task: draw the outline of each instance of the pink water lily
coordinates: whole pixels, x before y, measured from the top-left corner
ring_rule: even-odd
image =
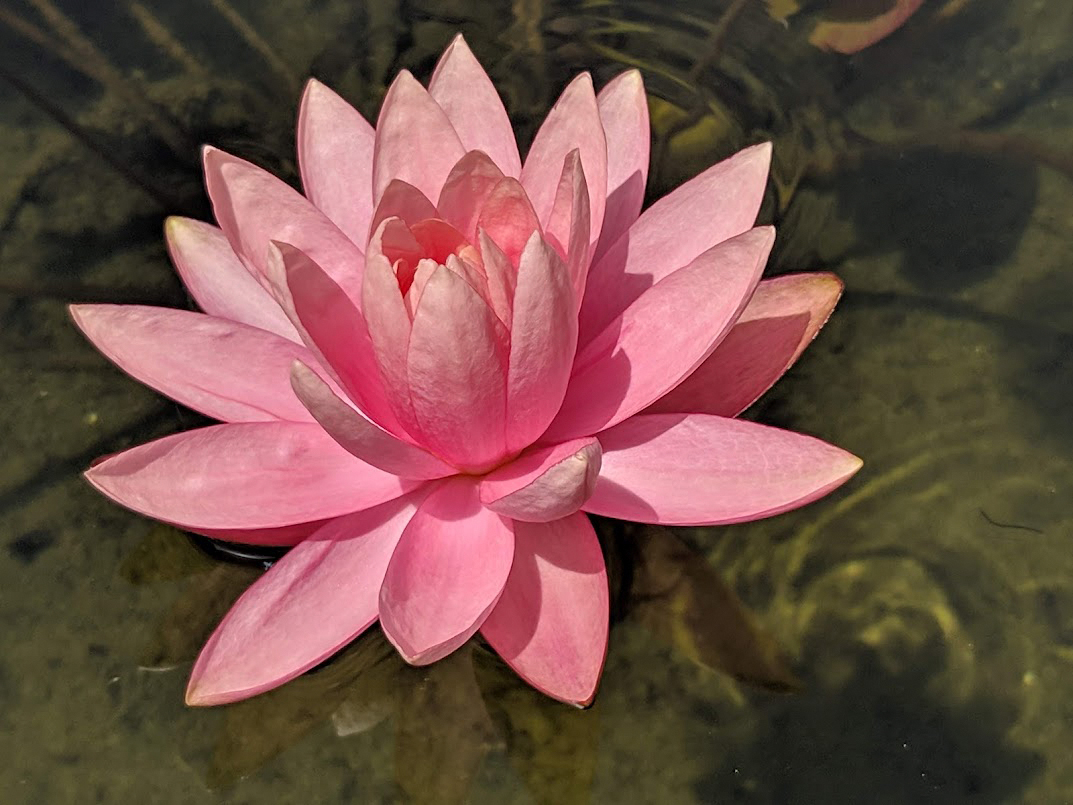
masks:
[[[199,705],[232,702],[278,686],[338,651],[377,621],[406,661],[420,666],[446,656],[478,632],[528,683],[559,700],[582,705],[593,699],[608,646],[608,586],[600,544],[585,512],[671,525],[736,523],[777,514],[812,501],[843,483],[861,466],[858,458],[816,439],[735,418],[790,366],[826,320],[842,289],[832,274],[805,274],[760,280],[775,232],[754,226],[769,169],[769,145],[754,146],[707,170],[641,213],[649,156],[649,121],[641,75],[627,71],[596,93],[589,75],[577,76],[553,106],[522,162],[503,103],[460,36],[446,49],[427,90],[405,71],[393,82],[375,127],[324,85],[310,81],[299,110],[298,155],[305,196],[250,163],[210,147],[204,151],[205,180],[219,226],[172,218],[165,230],[173,262],[203,313],[137,306],[81,305],[71,308],[77,324],[101,351],[136,379],[223,423],[177,434],[108,457],[86,472],[91,484],[124,507],[198,533],[243,543],[294,546],[240,598],[212,635],[193,668],[186,701]]]

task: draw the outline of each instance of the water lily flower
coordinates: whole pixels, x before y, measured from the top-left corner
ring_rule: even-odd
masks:
[[[203,151],[206,182],[218,226],[174,217],[165,225],[170,254],[200,312],[140,306],[78,305],[71,309],[78,326],[103,353],[139,381],[222,423],[176,434],[107,457],[85,473],[95,487],[122,506],[190,531],[234,542],[294,547],[240,597],[206,644],[192,671],[186,701],[196,706],[232,702],[275,687],[319,664],[377,622],[408,663],[432,664],[479,633],[524,680],[552,697],[581,706],[592,701],[606,656],[609,594],[602,552],[586,513],[671,525],[725,525],[775,515],[814,500],[846,481],[861,465],[857,458],[817,439],[734,418],[782,374],[823,325],[842,289],[829,273],[760,279],[775,232],[753,226],[764,190],[771,148],[755,145],[716,165],[641,212],[649,158],[649,120],[641,75],[626,71],[596,93],[587,73],[574,78],[551,110],[522,162],[503,102],[461,36],[446,49],[426,89],[406,71],[391,84],[375,127],[324,85],[310,80],[301,101],[297,141],[304,196],[267,172],[213,147]]]

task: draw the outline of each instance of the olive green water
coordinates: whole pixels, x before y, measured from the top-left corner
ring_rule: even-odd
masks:
[[[12,1],[0,6],[0,381],[4,440],[0,471],[0,803],[421,802],[1059,803],[1073,801],[1073,72],[1073,6],[1065,0],[933,0],[893,37],[851,58],[809,46],[809,26],[839,3],[810,3],[783,26],[756,2],[350,0]],[[166,213],[208,217],[197,164],[197,144],[212,141],[293,180],[294,113],[303,77],[314,73],[374,118],[387,81],[404,66],[426,78],[443,46],[461,29],[500,87],[524,143],[571,74],[588,68],[600,84],[628,65],[644,72],[656,138],[651,199],[742,146],[771,138],[776,158],[763,215],[780,229],[770,272],[835,269],[848,286],[834,317],[800,362],[749,416],[823,437],[864,457],[865,469],[839,493],[788,516],[729,528],[661,530],[600,523],[617,593],[608,663],[595,707],[578,713],[533,694],[477,642],[430,669],[407,669],[374,633],[327,666],[273,693],[227,709],[189,710],[181,702],[189,662],[226,607],[260,570],[206,556],[182,534],[118,509],[79,479],[90,459],[200,421],[114,370],[77,335],[63,311],[70,300],[188,305],[163,251],[160,226]]]

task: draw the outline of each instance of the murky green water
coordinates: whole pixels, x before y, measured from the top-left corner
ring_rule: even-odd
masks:
[[[783,27],[757,2],[325,0],[11,1],[0,7],[0,361],[5,449],[0,454],[0,802],[430,802],[1055,803],[1073,801],[1073,170],[1073,6],[1064,0],[934,0],[893,37],[852,58],[823,52],[808,44],[810,22],[838,3],[813,3]],[[374,117],[388,79],[404,66],[425,77],[454,32],[461,29],[500,87],[524,143],[571,74],[589,68],[599,84],[628,65],[641,67],[649,89],[656,142],[651,199],[743,145],[772,138],[776,159],[764,215],[780,229],[770,273],[827,267],[845,278],[848,293],[816,344],[749,416],[819,435],[864,457],[865,469],[836,496],[769,521],[719,529],[658,530],[601,524],[618,591],[606,673],[594,708],[576,713],[530,692],[478,643],[427,670],[406,669],[377,634],[281,690],[226,709],[189,710],[181,702],[189,662],[224,610],[260,571],[207,556],[182,535],[110,505],[78,477],[93,457],[196,424],[198,418],[122,376],[83,341],[65,317],[66,301],[188,304],[164,254],[160,229],[166,213],[208,217],[195,147],[211,141],[293,179],[293,126],[300,82],[314,73]]]

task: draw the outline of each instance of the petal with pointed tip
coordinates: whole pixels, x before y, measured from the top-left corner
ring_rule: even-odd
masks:
[[[436,206],[441,217],[455,227],[472,243],[476,242],[478,217],[486,199],[505,176],[486,154],[480,151],[470,151],[453,167],[442,189]]]
[[[812,437],[746,421],[701,414],[640,414],[599,435],[603,450],[601,474],[593,494],[583,508],[592,513],[634,521],[672,525],[718,525],[756,520],[794,509],[822,497],[849,479],[861,467],[861,461],[847,452]]]
[[[307,196],[354,243],[363,249],[370,230],[369,224],[373,206],[372,195],[372,159],[375,133],[373,128],[357,110],[326,86],[315,79],[309,79],[300,103],[297,132],[298,160],[303,186]]]
[[[414,485],[362,462],[343,449],[315,423],[259,422],[217,425],[174,434],[115,454],[88,469],[85,476],[97,489],[117,503],[149,517],[192,529],[247,529],[270,528],[328,518],[361,510],[400,496]]]
[[[408,226],[412,226],[425,219],[439,217],[437,209],[421,191],[409,183],[396,179],[389,183],[382,196],[374,214],[369,232],[370,239],[388,218],[397,217]]]
[[[534,232],[541,231],[540,223],[525,190],[517,180],[505,176],[484,199],[478,218],[478,231],[483,231],[508,258],[513,265],[517,265],[522,251]]]
[[[623,420],[653,403],[685,379],[710,355],[741,314],[757,284],[775,236],[772,227],[760,227],[709,249],[686,267],[664,278],[640,297],[597,338],[579,350],[570,384],[562,408],[542,440],[548,442],[594,434]]]
[[[377,619],[378,595],[390,557],[417,506],[412,495],[333,520],[283,557],[236,601],[203,648],[192,670],[186,696],[188,705],[217,705],[245,699],[281,685],[323,661],[361,634]]]
[[[301,339],[279,305],[246,268],[235,253],[223,231],[210,224],[187,218],[172,216],[165,221],[165,237],[170,256],[187,289],[201,308],[208,314],[260,328],[297,342]]]
[[[809,42],[820,48],[846,54],[852,54],[867,48],[888,36],[903,25],[923,4],[923,0],[895,0],[885,12],[871,18],[842,21],[833,21],[825,20],[816,25],[809,37]]]
[[[383,631],[408,663],[427,665],[451,653],[477,631],[499,598],[513,561],[514,535],[511,521],[481,506],[473,479],[457,479],[444,482],[428,495],[406,528],[390,561],[380,594],[380,615]]]
[[[730,417],[737,416],[766,392],[797,359],[828,319],[842,291],[842,282],[834,275],[826,272],[780,276],[760,282],[748,305],[735,325],[711,355],[680,385],[646,409],[644,413],[704,413]]]
[[[581,165],[579,151],[575,149],[566,156],[554,204],[545,229],[545,237],[558,247],[559,252],[567,264],[578,308],[584,295],[586,279],[590,261],[588,192],[585,176]]]
[[[484,151],[505,174],[516,177],[521,173],[521,162],[514,133],[504,105],[490,79],[475,57],[462,36],[458,35],[446,49],[434,72],[429,85],[429,93],[445,112],[467,151]]]
[[[493,510],[517,520],[532,522],[547,522],[568,516],[579,510],[592,493],[599,473],[601,453],[600,443],[594,438],[589,437],[542,448],[532,448],[508,464],[495,470],[484,477],[480,489],[482,503]]]
[[[607,651],[609,596],[605,563],[597,537],[587,517],[580,513],[549,523],[515,523],[515,558],[502,595],[480,630],[495,650],[526,682],[553,698],[577,706],[586,706],[593,700]]]
[[[676,189],[646,210],[622,237],[618,239],[589,270],[586,294],[580,314],[580,343],[585,344],[596,336],[632,302],[650,287],[715,245],[750,230],[756,218],[763,197],[772,147],[766,143],[748,148],[721,162]]]

